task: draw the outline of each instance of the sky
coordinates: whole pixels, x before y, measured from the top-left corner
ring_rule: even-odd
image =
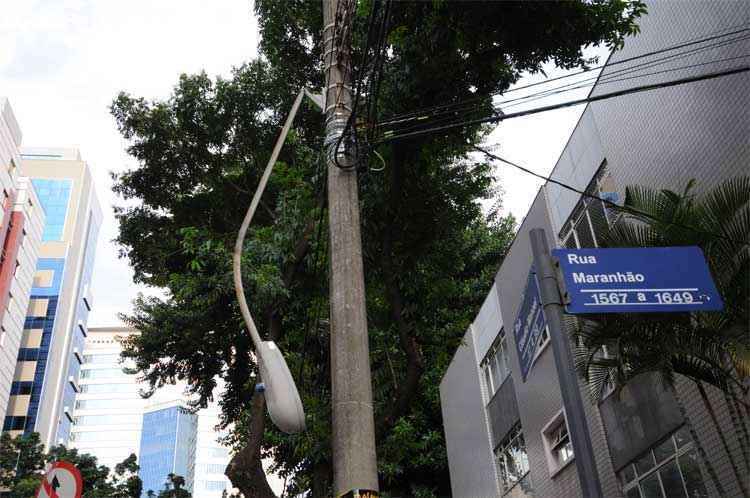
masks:
[[[132,0],[126,3],[89,0],[25,0],[21,2],[6,2],[0,20],[0,95],[8,97],[23,133],[23,147],[78,147],[91,168],[104,214],[97,250],[92,288],[95,301],[89,320],[89,326],[105,326],[119,323],[118,314],[131,311],[131,302],[138,292],[159,293],[132,283],[132,273],[126,261],[118,257],[118,247],[112,242],[118,231],[112,208],[119,201],[111,190],[110,172],[132,168],[136,163],[125,154],[126,144],[117,131],[107,108],[118,92],[123,91],[150,99],[161,99],[169,95],[180,74],[204,70],[211,76],[228,76],[233,68],[257,54],[258,31],[250,0]],[[549,173],[583,109],[579,107],[517,119],[500,124],[487,143],[500,144],[496,152],[542,173]],[[503,166],[498,166],[498,182],[503,188],[503,211],[522,219],[540,184],[538,180]],[[522,80],[521,84],[542,79],[542,74]],[[554,76],[561,73],[551,68],[547,75]]]

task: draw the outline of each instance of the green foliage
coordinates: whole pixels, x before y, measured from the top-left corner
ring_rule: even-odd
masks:
[[[26,498],[33,496],[40,483],[45,464],[45,455],[37,433],[33,433],[27,436],[13,438],[7,433],[3,433],[0,437],[0,488],[9,489],[10,498]]]
[[[110,468],[98,464],[96,457],[86,454],[81,454],[76,450],[58,446],[51,448],[49,452],[45,453],[37,433],[12,437],[6,433],[0,436],[0,488],[9,489],[9,498],[27,498],[34,495],[39,486],[47,464],[57,461],[66,461],[77,467],[81,473],[83,484],[82,498],[140,498],[141,490],[141,481],[138,475],[138,467],[135,454],[131,455],[122,462],[116,465],[114,472],[110,475]]]
[[[168,480],[163,490],[158,493],[158,495],[154,495],[150,489],[147,496],[157,496],[157,498],[192,498],[190,492],[184,488],[185,484],[185,479],[181,476],[170,473],[168,476]]]
[[[127,203],[117,210],[121,254],[132,263],[137,281],[168,289],[167,299],[139,297],[133,314],[124,318],[142,333],[128,339],[124,353],[152,388],[185,379],[201,405],[214,397],[215,377],[222,377],[227,387],[220,400],[225,424],[235,424],[228,442],[240,450],[250,438],[250,404],[257,368],[236,306],[231,276],[231,252],[237,230],[291,102],[302,85],[318,90],[322,87],[320,3],[297,0],[258,0],[262,58],[237,67],[229,79],[210,80],[205,74],[181,77],[169,99],[153,102],[121,93],[112,104],[112,113],[138,167],[115,177],[115,190]],[[395,495],[445,495],[450,491],[439,401],[439,383],[457,346],[485,296],[516,229],[514,219],[483,215],[480,202],[493,198],[499,208],[501,192],[488,165],[469,156],[470,145],[485,136],[486,128],[476,127],[444,135],[393,144],[379,150],[387,166],[382,173],[364,172],[359,178],[363,249],[381,488]],[[277,341],[285,354],[305,405],[308,431],[284,436],[267,423],[263,441],[263,455],[274,457],[276,472],[287,478],[290,496],[311,489],[317,497],[327,494],[331,475],[327,252],[323,169],[320,156],[323,121],[317,109],[302,110],[277,164],[244,246],[243,275],[248,301],[262,334]],[[380,118],[417,108],[477,98],[476,114],[491,113],[491,92],[506,90],[524,71],[537,72],[549,60],[563,67],[585,66],[581,45],[605,43],[616,46],[636,30],[634,20],[644,11],[640,1],[597,0],[589,2],[394,2],[379,108]],[[358,61],[369,3],[360,1],[354,51]]]
[[[657,371],[667,383],[673,383],[677,373],[699,382],[705,382],[731,393],[733,389],[742,389],[741,381],[750,373],[750,318],[748,307],[750,300],[750,208],[750,177],[736,177],[700,195],[695,193],[695,181],[689,181],[683,191],[657,190],[646,187],[628,187],[620,221],[604,238],[604,244],[611,247],[634,247],[698,245],[703,251],[716,284],[726,307],[720,312],[649,314],[620,314],[604,315],[583,322],[577,332],[582,344],[577,353],[577,366],[581,374],[590,381],[595,400],[605,382],[612,382],[619,388],[638,374]]]

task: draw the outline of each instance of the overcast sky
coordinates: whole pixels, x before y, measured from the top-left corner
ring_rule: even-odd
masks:
[[[132,283],[132,274],[125,260],[118,259],[116,246],[111,242],[118,232],[111,206],[117,201],[111,192],[110,172],[134,166],[124,152],[125,146],[108,111],[108,105],[120,90],[149,99],[168,97],[180,74],[205,70],[210,76],[223,75],[256,54],[258,35],[250,0],[132,0],[125,2],[82,0],[24,0],[4,2],[0,26],[0,95],[8,97],[22,130],[24,146],[76,146],[92,169],[104,215],[96,257],[93,286],[94,306],[89,326],[102,326],[117,323],[117,313],[130,311],[132,298],[142,289]],[[499,126],[489,142],[499,144],[498,153],[542,173],[549,173],[583,108],[578,107],[509,121]],[[520,220],[527,210],[540,183],[533,178],[503,166],[498,166],[499,179],[504,188],[504,211],[512,213]],[[583,95],[579,93],[562,96],[567,99]]]

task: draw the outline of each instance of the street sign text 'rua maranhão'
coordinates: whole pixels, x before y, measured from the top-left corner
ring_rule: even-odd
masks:
[[[546,323],[542,305],[539,294],[539,290],[534,267],[532,266],[528,274],[526,286],[517,317],[514,323],[514,335],[523,382],[524,382],[536,356],[540,336],[546,327]]]
[[[566,312],[573,314],[602,313],[679,312],[694,311],[717,311],[723,309],[723,303],[712,278],[704,256],[700,248],[693,246],[679,247],[555,249],[551,252],[559,261],[567,294]]]

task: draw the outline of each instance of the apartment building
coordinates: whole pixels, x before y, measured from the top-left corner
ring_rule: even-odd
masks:
[[[540,189],[496,275],[494,285],[455,354],[440,387],[453,497],[582,497],[555,360],[546,327],[539,325],[529,337],[518,334],[540,318],[532,270],[529,230],[544,228],[550,247],[598,247],[597,237],[616,223],[616,216],[604,203],[549,182]],[[750,123],[750,76],[739,74],[593,102],[586,107],[550,177],[597,197],[623,202],[626,187],[633,185],[682,190],[691,178],[704,191],[729,178],[748,174]],[[711,461],[726,496],[742,497],[741,488],[694,383],[679,377],[674,392],[654,376],[644,375],[629,383],[618,397],[605,384],[599,402],[593,402],[589,385],[579,380],[588,430],[603,496],[633,498],[710,497],[721,496],[703,463]],[[649,13],[641,21],[641,32],[609,59],[591,94],[595,95],[735,68],[748,53],[748,37],[731,34],[750,20],[750,5],[746,2],[652,2],[648,2]],[[730,414],[719,391],[706,388],[721,427],[732,427]],[[685,423],[691,420],[707,455],[702,459]],[[739,442],[729,437],[729,453],[741,463]],[[620,61],[654,52],[654,56],[626,64]],[[680,50],[663,50],[686,42],[693,44]],[[712,42],[695,42],[713,37]]]
[[[0,257],[0,421],[13,423],[15,413],[23,414],[25,409],[23,401],[9,406],[10,394],[20,394],[22,387],[13,382],[19,350],[37,346],[41,338],[24,334],[24,322],[38,255],[44,221],[44,212],[28,178],[22,176],[19,148],[22,136],[8,99],[0,97],[0,187],[2,191],[2,207],[0,223],[0,246],[2,250]]]
[[[5,418],[4,429],[13,433],[39,432],[44,445],[67,444],[72,422],[73,403],[78,389],[78,378],[84,341],[87,334],[87,318],[92,305],[91,280],[98,232],[102,217],[89,168],[77,149],[23,148],[20,155],[22,171],[29,176],[45,215],[41,245],[24,325],[22,342],[29,345],[19,351],[9,405],[13,407],[13,415]]]

